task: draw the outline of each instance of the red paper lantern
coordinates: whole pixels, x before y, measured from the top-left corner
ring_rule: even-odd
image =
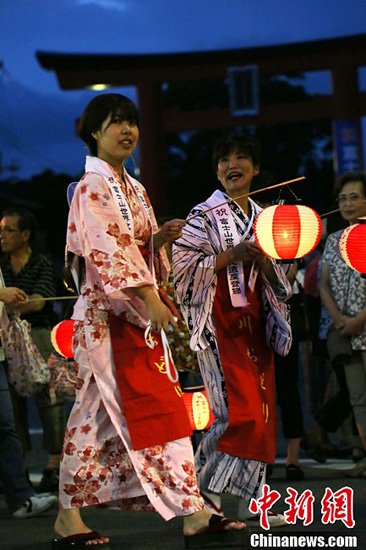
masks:
[[[51,332],[51,342],[58,354],[62,356],[70,359],[74,357],[72,343],[74,324],[74,320],[64,320],[56,325]]]
[[[192,430],[205,430],[209,428],[214,419],[207,397],[206,391],[203,388],[202,391],[187,392],[183,392],[183,400],[185,404],[190,422]]]
[[[264,253],[272,258],[280,260],[290,260],[302,257],[311,252],[318,245],[322,232],[322,223],[318,214],[312,209],[306,206],[300,205],[274,205],[266,208],[260,212],[255,221],[254,230],[257,243]]]
[[[359,223],[350,226],[345,229],[342,234],[339,243],[340,254],[348,266],[366,276],[366,218],[359,218]]]

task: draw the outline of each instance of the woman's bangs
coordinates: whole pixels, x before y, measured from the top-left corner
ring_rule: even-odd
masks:
[[[119,116],[122,120],[126,120],[130,122],[132,122],[138,125],[139,121],[137,109],[132,102],[130,103],[124,103],[117,106],[115,110],[112,114],[112,117]]]

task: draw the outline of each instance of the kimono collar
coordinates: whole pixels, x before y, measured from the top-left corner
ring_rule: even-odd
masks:
[[[98,157],[90,156],[86,156],[85,168],[85,172],[94,172],[99,174],[106,178],[111,178],[109,177],[117,178],[117,172],[113,170],[110,164],[103,160]]]
[[[236,203],[231,201],[224,204],[222,199],[226,199],[227,195],[217,189],[207,201],[211,208],[215,207],[213,212],[219,232],[222,249],[225,250],[232,248],[244,240],[252,240],[252,226],[259,207],[249,198],[251,209],[250,219]],[[233,307],[245,307],[248,303],[245,288],[245,283],[243,263],[239,261],[228,265],[226,269],[231,302]],[[248,283],[249,289],[253,291],[258,272],[258,268],[253,261]],[[243,233],[239,235],[237,225],[234,218],[234,212],[238,215],[243,223]]]
[[[133,221],[133,217],[126,197],[122,191],[120,184],[119,174],[105,161],[97,157],[86,156],[85,173],[96,173],[104,177],[114,199],[132,237],[134,236]],[[151,218],[148,205],[142,192],[137,182],[132,176],[131,178],[123,166],[124,175],[135,191],[146,213],[148,220],[151,226]]]

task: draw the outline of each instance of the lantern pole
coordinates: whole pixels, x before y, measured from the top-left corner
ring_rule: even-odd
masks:
[[[31,298],[25,301],[27,303],[33,302],[37,301],[37,302],[41,301],[60,300],[72,300],[70,299],[76,300],[79,296],[80,295],[77,295],[73,296],[56,296],[37,298]]]
[[[238,199],[250,196],[266,191],[270,190],[296,182],[306,180],[305,175],[297,178],[283,182],[267,187],[252,191],[239,196],[234,199],[230,198],[227,200],[213,207],[204,210],[187,218],[186,223],[191,220],[204,214],[214,209],[224,205],[232,201],[236,201]]]
[[[335,209],[331,211],[329,211],[321,215],[320,214],[320,218],[324,218],[329,216],[330,215],[340,212],[340,211],[339,207],[338,209]]]

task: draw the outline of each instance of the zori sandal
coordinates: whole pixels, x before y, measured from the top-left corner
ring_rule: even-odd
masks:
[[[239,521],[232,518],[225,518],[214,513],[209,520],[209,525],[205,530],[193,535],[186,535],[184,538],[186,548],[191,550],[201,548],[215,548],[236,547],[243,548],[243,534],[248,537],[248,530],[244,528],[239,530],[237,529],[226,529],[226,526],[231,523]]]
[[[96,548],[103,547],[104,550],[107,550],[109,543],[105,543],[94,545],[87,544],[87,542],[105,538],[98,532],[96,531],[91,531],[87,533],[80,533],[61,538],[55,539],[52,542],[52,548],[57,549],[63,549],[79,547],[90,548]]]

